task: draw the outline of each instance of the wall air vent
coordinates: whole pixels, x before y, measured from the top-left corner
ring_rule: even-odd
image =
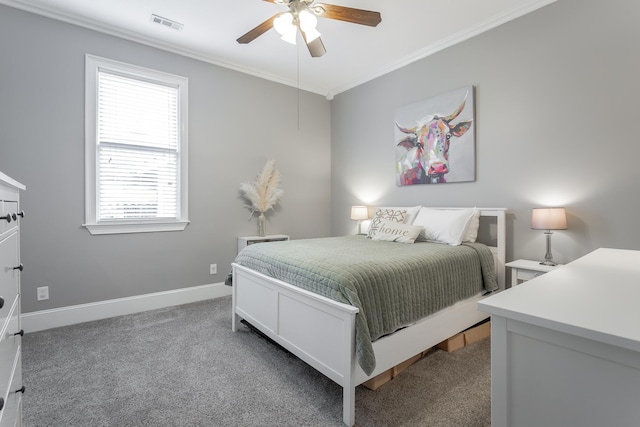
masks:
[[[151,17],[151,21],[166,27],[171,28],[175,30],[182,30],[182,29],[184,25],[175,21],[170,20],[154,14],[152,14]]]

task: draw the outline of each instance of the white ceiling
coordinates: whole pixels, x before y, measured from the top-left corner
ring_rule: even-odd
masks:
[[[320,18],[317,26],[328,53],[319,58],[311,58],[303,42],[293,46],[282,41],[273,28],[246,46],[237,44],[237,38],[275,14],[287,10],[286,6],[258,0],[0,0],[3,4],[143,43],[309,91],[331,97],[337,94],[551,3],[556,0],[393,0],[377,1],[355,0],[331,0],[326,3],[381,12],[382,22],[375,28],[328,19]],[[177,31],[151,22],[151,13],[182,23],[184,29]]]

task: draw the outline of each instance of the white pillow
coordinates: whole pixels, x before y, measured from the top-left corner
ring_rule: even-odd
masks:
[[[371,239],[374,240],[387,241],[405,243],[414,243],[421,231],[423,231],[423,227],[400,223],[392,220],[383,219],[380,222],[376,232]]]
[[[382,208],[378,208],[375,214],[370,223],[368,231],[367,238],[371,238],[375,235],[380,224],[382,220],[391,220],[400,223],[404,223],[407,211],[404,209]]]
[[[480,210],[477,208],[473,208],[474,211],[468,224],[468,226],[462,241],[465,242],[471,242],[471,243],[475,242],[477,238],[480,221]]]
[[[425,208],[423,206],[420,210],[414,222],[415,225],[424,227],[424,231],[420,233],[418,240],[424,240],[434,242],[444,243],[455,246],[461,244],[467,230],[468,225],[474,214],[474,209],[447,209]]]

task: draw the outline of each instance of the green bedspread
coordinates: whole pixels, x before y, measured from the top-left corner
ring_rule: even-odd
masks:
[[[394,332],[446,307],[484,291],[491,291],[497,289],[492,253],[486,245],[475,243],[469,243],[458,246],[421,242],[406,244],[371,240],[361,236],[345,236],[250,245],[239,253],[235,262],[241,265],[340,302],[355,306],[360,310],[356,317],[356,354],[359,365],[368,376],[375,368],[375,358],[372,347],[372,342],[383,336]]]

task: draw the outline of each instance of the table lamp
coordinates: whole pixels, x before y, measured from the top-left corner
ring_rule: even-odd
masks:
[[[553,266],[558,265],[553,260],[551,249],[551,235],[553,234],[551,230],[562,230],[567,229],[567,225],[565,208],[559,207],[553,208],[535,208],[532,210],[531,227],[532,229],[545,230],[546,240],[546,249],[545,260],[539,264]]]
[[[352,206],[351,208],[351,212],[350,219],[353,220],[357,220],[358,222],[358,234],[362,234],[361,231],[361,225],[362,221],[368,219],[368,210],[367,206]]]

